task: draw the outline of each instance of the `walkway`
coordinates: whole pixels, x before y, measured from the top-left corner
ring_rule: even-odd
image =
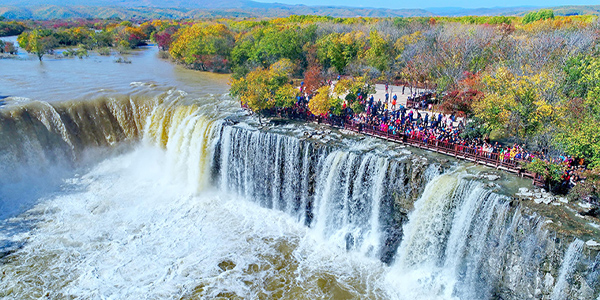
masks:
[[[310,118],[307,120],[329,125],[336,128],[344,129],[358,133],[383,139],[394,142],[435,152],[456,158],[499,169],[513,173],[523,177],[532,178],[534,186],[545,187],[545,181],[543,177],[525,170],[521,166],[521,161],[517,160],[504,160],[500,158],[498,153],[484,154],[479,153],[476,149],[457,144],[435,140],[425,140],[416,138],[412,138],[403,134],[393,134],[388,132],[380,131],[377,127],[373,128],[367,127],[363,124],[346,122],[342,120],[337,120]]]

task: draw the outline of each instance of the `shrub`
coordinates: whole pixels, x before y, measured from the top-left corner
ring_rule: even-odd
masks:
[[[108,47],[102,47],[104,48],[99,48],[97,51],[99,55],[106,56],[112,55],[111,54],[111,49]]]

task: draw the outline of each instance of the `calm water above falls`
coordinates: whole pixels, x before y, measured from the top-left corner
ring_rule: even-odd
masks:
[[[139,90],[141,85],[155,85],[155,89],[175,88],[197,96],[211,94],[219,95],[225,93],[228,89],[228,75],[196,72],[157,58],[158,48],[147,46],[123,56],[114,53],[110,56],[101,56],[93,53],[87,58],[54,58],[50,56],[44,56],[42,62],[38,61],[37,56],[28,54],[19,48],[18,59],[0,59],[0,97],[13,97],[29,99],[54,102],[67,100],[96,98],[101,95],[128,94]],[[131,61],[131,64],[113,62],[119,57],[124,57]],[[0,39],[16,42],[16,37],[8,37]]]
[[[258,130],[254,120],[245,117],[227,95],[227,76],[188,71],[157,59],[155,48],[132,53],[132,64],[116,64],[113,57],[46,60],[42,63],[22,53],[22,60],[0,60],[0,94],[9,102],[39,100],[25,105],[6,105],[0,112],[0,173],[0,194],[0,299],[424,299],[590,299],[598,297],[598,261],[585,260],[582,240],[569,240],[555,245],[555,238],[539,217],[526,214],[507,197],[491,191],[474,176],[479,169],[463,165],[444,170],[439,164],[412,155],[409,150],[378,141],[334,132],[308,139],[303,131],[314,131],[313,125],[282,125]],[[235,125],[223,120],[228,115],[246,121]]]

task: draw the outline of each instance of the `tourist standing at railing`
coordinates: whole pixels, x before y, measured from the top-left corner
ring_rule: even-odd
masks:
[[[436,116],[433,112],[430,117],[426,111],[423,115],[419,110],[407,109],[401,105],[396,109],[397,102],[392,102],[392,106],[387,106],[387,101],[383,104],[380,98],[376,103],[372,94],[367,101],[365,95],[361,94],[359,98],[360,103],[365,105],[365,113],[355,115],[349,107],[344,107],[344,117],[338,117],[329,112],[325,118],[325,123],[337,126],[344,126],[344,120],[351,122],[352,129],[360,131],[367,129],[376,135],[378,130],[381,134],[396,136],[399,138],[403,135],[411,139],[412,143],[417,142],[453,150],[495,160],[507,165],[512,168],[516,167],[519,161],[531,161],[537,159],[541,159],[563,164],[572,169],[584,164],[581,160],[576,160],[569,156],[562,156],[557,159],[547,157],[542,153],[526,151],[521,145],[515,144],[511,147],[502,147],[496,141],[492,146],[490,142],[478,139],[468,140],[461,137],[465,127],[464,120],[459,120],[458,126],[454,126],[457,117],[453,114],[447,117],[440,113]],[[279,114],[294,118],[310,119],[311,116],[307,106],[308,105],[309,95],[299,96],[295,107],[276,110]],[[422,93],[416,101],[430,96]],[[244,103],[239,104],[243,107],[247,105]],[[393,95],[395,101],[398,95]]]

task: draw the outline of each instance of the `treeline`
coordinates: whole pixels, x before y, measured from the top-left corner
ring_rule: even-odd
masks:
[[[52,52],[55,48],[76,47],[77,50],[65,52],[71,53],[77,56],[88,56],[87,51],[92,50],[97,50],[101,55],[109,54],[112,47],[121,53],[127,52],[128,49],[132,49],[143,45],[147,45],[147,42],[157,30],[152,22],[134,23],[130,21],[112,20],[91,20],[81,19],[67,21],[61,20],[28,22],[23,24],[27,30],[20,34],[17,40],[20,46],[27,51],[31,53],[35,53],[41,60],[44,55]]]
[[[529,18],[507,17],[412,18],[387,18],[383,19],[300,16],[261,21],[245,20],[240,21],[226,20],[172,25],[158,31],[156,35],[164,37],[160,47],[168,50],[173,59],[192,68],[208,71],[233,72],[234,92],[257,111],[293,104],[290,99],[300,96],[287,86],[292,79],[303,78],[305,82],[316,82],[322,86],[327,79],[334,79],[339,75],[366,79],[367,84],[360,89],[364,92],[375,81],[430,87],[437,92],[441,109],[468,117],[474,135],[527,143],[529,148],[549,152],[562,152],[585,158],[594,165],[600,165],[600,75],[597,71],[600,24],[595,16],[557,17],[542,11]],[[339,101],[334,99],[345,94],[317,87],[311,88],[312,98],[330,106],[329,113],[339,112]],[[339,99],[343,105],[352,106],[351,100]]]
[[[21,23],[13,21],[11,22],[6,22],[0,21],[0,37],[7,36],[12,36],[21,34],[25,29],[25,26]]]

